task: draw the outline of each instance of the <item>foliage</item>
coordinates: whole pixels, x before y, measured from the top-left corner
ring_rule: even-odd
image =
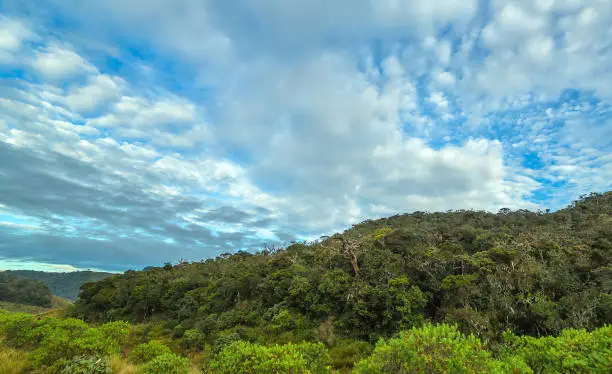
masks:
[[[205,343],[205,335],[200,331],[196,329],[191,329],[184,332],[183,337],[182,336],[181,346],[185,349],[193,351],[201,350]]]
[[[39,281],[27,279],[15,276],[3,270],[0,274],[0,301],[44,307],[46,308],[51,307],[52,301],[51,292],[45,284]]]
[[[212,354],[217,354],[227,346],[228,346],[237,341],[240,341],[241,339],[240,335],[234,332],[226,334],[220,336],[219,338],[215,340]]]
[[[372,355],[358,363],[355,368],[355,373],[469,373],[492,372],[500,367],[500,363],[493,359],[480,340],[472,335],[466,336],[459,332],[455,326],[427,324],[420,328],[416,328],[400,333],[399,337],[387,341],[382,340],[377,343]]]
[[[336,339],[330,351],[321,343],[308,342],[266,345],[235,339],[252,335],[250,330],[238,327],[228,331],[217,339],[217,353],[211,353],[211,345],[206,345],[204,352],[198,354],[197,365],[203,365],[206,372],[217,373],[328,373],[333,368],[343,371],[353,368],[355,373],[421,373],[473,373],[480,372],[503,373],[607,373],[612,366],[612,326],[608,325],[588,332],[582,329],[565,329],[557,336],[536,337],[515,335],[507,329],[499,341],[485,343],[473,334],[465,335],[454,325],[427,323],[401,332],[395,338],[380,339],[373,350],[368,342],[349,339]],[[130,361],[140,365],[136,366],[122,359],[122,352],[130,349],[133,339],[142,339],[143,326],[131,326],[125,322],[114,322],[93,327],[78,319],[45,317],[0,311],[0,372],[10,374],[30,372],[39,373],[102,373],[134,374],[138,372],[151,373],[186,373],[192,370],[188,359],[172,353],[169,347],[156,340],[136,346],[130,354]],[[181,340],[168,342],[172,346],[190,350],[193,348],[183,346],[185,337],[193,336],[196,341],[201,338],[200,332],[188,330]],[[125,339],[129,329],[130,339]],[[148,327],[162,326],[158,323]]]
[[[84,284],[88,282],[92,282],[104,279],[113,275],[113,273],[88,271],[79,271],[62,273],[27,270],[12,270],[5,273],[23,278],[40,281],[46,285],[50,290],[52,294],[66,299],[73,300],[77,298],[80,288]]]
[[[497,214],[469,211],[438,213],[417,212],[359,224],[344,232],[312,243],[302,243],[256,253],[239,252],[196,263],[183,263],[132,271],[84,284],[69,318],[57,318],[0,311],[0,346],[8,354],[26,357],[26,371],[58,373],[78,357],[111,357],[111,365],[117,372],[189,370],[189,362],[170,351],[186,353],[212,372],[328,372],[331,367],[348,371],[357,360],[356,373],[396,372],[608,372],[611,366],[612,276],[612,193],[586,195],[565,209],[553,213],[501,210]],[[139,367],[122,361],[122,353],[133,351],[129,359],[140,363]]]
[[[612,326],[606,326],[589,333],[584,330],[565,330],[557,337],[549,337],[535,338],[528,336],[517,336],[508,331],[504,335],[504,346],[503,351],[506,356],[513,355],[521,356],[528,365],[537,373],[600,373],[609,372],[612,368]]]
[[[372,350],[372,345],[367,342],[348,339],[344,339],[337,342],[329,351],[331,362],[333,367],[338,369],[341,368],[350,368],[357,362],[369,355]]]
[[[171,353],[167,353],[156,357],[147,364],[143,369],[143,373],[148,374],[158,374],[162,373],[167,374],[185,374],[189,373],[189,369],[190,367],[188,358],[181,357]]]
[[[594,329],[612,321],[612,225],[612,193],[586,195],[567,208],[553,213],[503,210],[496,214],[477,211],[451,211],[444,213],[417,212],[373,221],[365,221],[340,234],[310,244],[294,244],[282,249],[268,250],[255,254],[240,252],[198,262],[149,268],[145,271],[131,271],[83,285],[81,295],[74,308],[74,316],[93,322],[124,320],[134,322],[167,321],[165,328],[179,338],[188,330],[200,330],[206,344],[212,346],[232,329],[244,338],[265,344],[322,339],[356,339],[373,342],[427,321],[457,324],[460,331],[473,333],[481,339],[499,341],[502,332],[508,329],[519,335],[542,336],[557,335],[567,328]]]
[[[3,337],[5,344],[10,347],[26,349],[30,350],[28,359],[33,367],[46,367],[51,372],[56,372],[62,369],[76,356],[88,356],[103,357],[120,351],[120,343],[127,333],[127,324],[120,322],[103,325],[97,328],[91,328],[81,320],[70,318],[65,319],[51,318],[42,318],[24,314],[5,313],[0,313],[0,333]]]
[[[169,347],[168,347],[159,341],[153,340],[146,343],[138,345],[130,354],[130,361],[137,364],[146,363],[156,358],[156,357],[168,354],[172,354],[172,352]]]
[[[324,345],[320,343],[307,343],[264,346],[243,341],[236,341],[226,347],[209,362],[207,369],[217,374],[230,373],[250,373],[254,374],[283,373],[330,373],[329,356]]]
[[[105,358],[100,358],[93,356],[79,356],[73,358],[64,368],[61,372],[63,374],[110,374],[111,372],[110,366],[108,362]]]

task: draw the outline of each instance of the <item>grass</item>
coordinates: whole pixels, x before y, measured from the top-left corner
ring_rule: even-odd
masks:
[[[25,373],[26,368],[28,364],[26,352],[6,347],[0,344],[0,373],[5,374],[18,374]]]
[[[28,305],[15,303],[3,301],[0,301],[0,309],[6,310],[10,312],[19,313],[17,312],[32,314],[38,314],[46,312],[51,310],[50,308],[46,308],[37,306]]]
[[[117,374],[134,374],[138,373],[138,367],[130,363],[125,359],[124,359],[118,355],[114,355],[109,358],[110,368],[111,366],[111,372]]]
[[[37,314],[48,316],[53,316],[57,317],[61,315],[65,310],[73,304],[73,302],[69,300],[56,296],[52,296],[52,304],[51,308],[47,308],[43,307],[9,302],[4,301],[0,301],[0,308],[10,312],[17,313]]]

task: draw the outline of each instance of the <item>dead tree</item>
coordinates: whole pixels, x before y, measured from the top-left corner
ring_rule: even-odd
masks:
[[[357,240],[341,236],[340,239],[343,253],[346,259],[348,259],[350,262],[354,271],[355,275],[359,275],[359,268],[356,253],[357,249],[358,250],[361,243]]]

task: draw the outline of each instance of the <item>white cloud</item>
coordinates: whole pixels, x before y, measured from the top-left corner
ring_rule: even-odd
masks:
[[[86,48],[45,40],[33,63],[43,84],[9,83],[1,90],[0,139],[37,155],[69,157],[61,160],[100,171],[100,180],[93,180],[84,172],[70,181],[95,190],[117,192],[108,200],[125,210],[120,215],[83,204],[68,212],[107,222],[123,236],[138,235],[151,221],[149,206],[173,206],[166,214],[182,224],[159,236],[169,246],[195,234],[184,227],[197,224],[199,242],[213,242],[204,227],[230,235],[231,243],[250,243],[257,235],[271,240],[287,232],[310,234],[341,230],[361,219],[414,210],[529,208],[537,207],[530,196],[546,180],[571,181],[580,190],[609,185],[612,161],[602,156],[609,128],[577,116],[593,103],[557,108],[555,100],[565,88],[595,90],[597,98],[609,103],[612,58],[610,40],[611,5],[601,1],[491,1],[488,10],[477,8],[478,1],[459,2],[450,0],[420,1],[323,0],[214,2],[210,1],[125,1],[53,3],[83,24],[84,40],[93,38],[97,26],[147,47],[155,59],[145,61],[129,56],[136,69],[96,68],[87,61],[105,61],[76,54]],[[226,223],[217,206],[240,207],[248,219]],[[544,166],[540,170],[522,167],[523,151],[537,152]],[[576,144],[595,151],[585,155],[567,145]],[[88,223],[65,221],[64,226],[83,229]],[[112,58],[124,58],[120,43]],[[218,214],[208,225],[202,214]],[[129,206],[148,214],[128,214]],[[101,225],[91,235],[105,236]]]
[[[102,74],[98,74],[89,78],[87,85],[73,88],[70,94],[66,97],[66,101],[69,106],[78,112],[89,112],[110,101],[120,97],[121,88],[124,84],[122,79]]]
[[[55,80],[64,79],[87,73],[94,73],[98,70],[69,47],[54,43],[52,43],[42,50],[37,51],[31,63],[34,69],[45,78]]]
[[[546,24],[546,19],[539,15],[530,13],[514,2],[510,2],[505,5],[497,15],[496,20],[500,28],[506,32],[510,33],[523,34],[523,33],[528,34],[541,30]]]
[[[436,54],[441,64],[444,66],[448,65],[450,62],[452,49],[451,51],[451,45],[449,41],[444,40],[439,43],[438,44],[436,48]]]
[[[539,63],[547,63],[551,62],[552,55],[554,47],[554,40],[549,36],[539,35],[534,37],[527,41],[526,46],[526,51],[529,55],[534,60]]]
[[[81,268],[75,267],[71,265],[65,264],[56,264],[46,263],[28,260],[2,259],[0,257],[0,267],[4,270],[35,270],[47,272],[71,272],[88,270],[93,271],[108,271],[95,268]]]
[[[0,15],[0,65],[5,64],[10,64],[18,62],[16,54],[22,46],[23,43],[27,40],[34,37],[34,35],[22,22],[12,19]]]
[[[21,22],[0,16],[0,50],[6,52],[14,51],[21,47],[23,42],[33,35],[31,31]]]
[[[202,143],[210,143],[213,139],[213,135],[208,125],[201,124],[197,124],[186,131],[176,134],[165,132],[156,132],[152,137],[152,141],[154,145],[160,146],[173,147],[183,149],[191,149]]]
[[[163,125],[182,125],[188,123],[192,123],[196,118],[196,108],[194,104],[186,100],[176,97],[162,98],[158,100],[149,100],[143,97],[122,96],[120,101],[114,104],[109,113],[89,121],[90,125],[111,128],[119,126],[152,127]]]
[[[449,106],[449,103],[445,96],[442,92],[433,92],[428,98],[427,100],[433,104],[439,109],[444,111],[448,110]]]
[[[441,71],[434,73],[434,79],[437,83],[442,85],[445,86],[452,86],[456,83],[456,79],[454,75],[452,73],[445,71]]]

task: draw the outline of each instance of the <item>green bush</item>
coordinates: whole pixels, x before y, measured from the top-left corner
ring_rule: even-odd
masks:
[[[148,374],[188,374],[190,366],[188,359],[171,353],[167,353],[156,357],[147,364],[143,369],[143,373]]]
[[[370,357],[359,362],[355,367],[355,373],[468,373],[493,372],[505,372],[509,370],[508,366],[491,358],[490,354],[484,347],[480,340],[471,335],[467,336],[460,333],[455,326],[427,324],[420,328],[415,328],[400,333],[399,337],[387,341],[381,340],[377,343],[373,353]],[[524,364],[516,367],[516,372],[529,372]]]
[[[98,328],[91,328],[81,320],[70,318],[63,319],[53,318],[43,318],[29,315],[0,313],[0,333],[4,338],[4,343],[9,346],[30,350],[28,355],[29,361],[33,367],[47,368],[50,372],[58,372],[68,365],[74,357],[84,356],[103,357],[120,351],[119,343],[128,335],[128,325],[124,322],[116,322],[103,325]]]
[[[191,350],[200,350],[203,348],[205,341],[205,335],[200,331],[196,329],[191,329],[184,332],[183,337],[181,341],[181,345],[184,349]]]
[[[64,368],[61,373],[64,374],[110,374],[111,372],[110,367],[108,362],[105,358],[101,358],[90,356],[82,356],[78,357],[74,357]]]
[[[229,333],[221,336],[214,341],[212,353],[215,354],[219,353],[222,350],[227,346],[237,341],[241,340],[240,334],[233,332]]]
[[[612,326],[605,326],[590,332],[572,329],[565,330],[557,337],[544,337],[536,338],[528,336],[517,336],[509,332],[503,333],[504,353],[508,356],[513,355],[520,356],[536,373],[603,373],[612,371]]]
[[[329,356],[324,345],[320,343],[308,343],[277,345],[268,347],[243,341],[237,341],[227,346],[210,361],[207,368],[211,372],[220,374],[229,373],[249,373],[253,374],[286,373],[330,373]]]
[[[173,329],[173,337],[178,338],[182,337],[185,332],[186,329],[185,328],[182,324],[177,324]]]
[[[36,341],[36,336],[32,334],[32,331],[36,325],[36,321],[32,315],[21,313],[11,313],[0,310],[0,333],[4,336],[5,344],[14,348],[25,348],[35,345]]]
[[[156,357],[168,354],[172,354],[172,352],[169,347],[168,347],[159,341],[155,340],[154,340],[138,345],[130,354],[129,358],[131,362],[138,364],[146,363],[156,358]]]
[[[329,351],[332,365],[335,368],[349,368],[366,356],[371,353],[372,347],[368,342],[356,340],[347,340],[339,340]]]
[[[129,333],[130,324],[125,321],[116,321],[114,322],[107,323],[98,327],[98,331],[99,330],[107,337],[121,344],[125,343]]]
[[[35,367],[43,366],[57,369],[63,367],[75,356],[86,355],[102,357],[120,352],[120,347],[117,341],[108,336],[101,330],[94,328],[82,328],[83,321],[70,319],[50,321],[32,332],[42,338],[36,347],[30,354],[30,360]]]

